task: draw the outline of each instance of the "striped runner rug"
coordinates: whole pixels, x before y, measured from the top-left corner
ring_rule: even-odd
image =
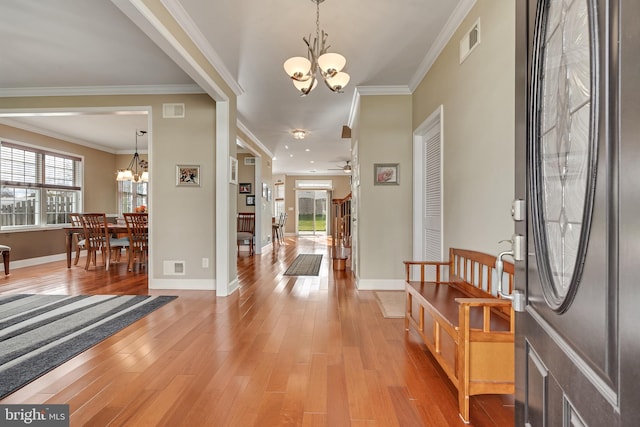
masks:
[[[288,268],[283,275],[300,276],[318,276],[323,254],[299,254],[296,258]]]
[[[15,295],[0,295],[0,399],[75,356],[176,298],[175,296],[121,295],[44,295],[19,294]]]

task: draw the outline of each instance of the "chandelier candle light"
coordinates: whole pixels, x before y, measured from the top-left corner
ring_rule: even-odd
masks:
[[[148,182],[148,171],[146,170],[148,166],[148,161],[140,159],[138,152],[138,136],[143,136],[148,132],[143,130],[139,131],[135,131],[136,140],[134,156],[126,169],[122,170],[123,169],[118,170],[116,180],[119,181]]]
[[[325,44],[328,36],[324,31],[320,32],[319,17],[319,4],[325,0],[310,0],[316,4],[316,35],[311,44],[311,36],[302,38],[308,48],[307,57],[293,57],[284,62],[284,68],[286,72],[291,78],[295,87],[301,92],[301,96],[307,96],[317,85],[316,72],[318,71],[327,87],[334,92],[342,93],[344,87],[348,84],[350,77],[347,73],[341,71],[346,64],[346,59],[341,55],[337,53],[327,53],[329,46]]]

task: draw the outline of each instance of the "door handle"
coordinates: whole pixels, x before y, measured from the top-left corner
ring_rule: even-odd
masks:
[[[503,257],[510,256],[516,260],[516,252],[515,243],[517,240],[514,239],[506,241],[512,242],[512,249],[510,250],[500,252],[496,259],[496,272],[498,277],[497,280],[497,294],[504,299],[510,300],[515,311],[521,312],[524,311],[525,302],[524,295],[521,291],[513,290],[512,294],[504,293],[503,290],[503,282],[504,264]]]

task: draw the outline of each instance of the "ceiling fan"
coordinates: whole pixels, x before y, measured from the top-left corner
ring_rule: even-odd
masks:
[[[342,170],[344,173],[349,174],[352,172],[352,167],[349,160],[345,160],[345,165],[339,168],[331,168],[328,170]]]

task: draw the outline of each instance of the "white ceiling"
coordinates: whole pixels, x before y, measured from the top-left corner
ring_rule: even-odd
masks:
[[[300,97],[281,66],[290,56],[307,56],[302,37],[315,33],[316,6],[314,0],[273,0],[266,2],[247,0],[161,0],[175,15],[200,48],[217,61],[215,66],[243,92],[238,97],[238,119],[276,158],[273,162],[273,173],[306,174],[342,173],[338,169],[350,156],[350,140],[341,138],[342,126],[348,124],[355,87],[375,87],[379,90],[409,91],[423,76],[429,57],[448,29],[447,23],[473,4],[475,0],[327,0],[320,4],[320,27],[329,34],[330,51],[343,54],[347,60],[346,70],[352,77],[343,94],[333,93],[321,84],[307,97]],[[140,30],[114,3],[103,0],[1,0],[0,9],[0,96],[23,96],[59,93],[63,87],[67,92],[105,89],[131,94],[134,87],[157,93],[193,92],[198,90],[192,79]],[[0,121],[118,152],[132,151],[135,140],[134,130],[147,128],[147,116],[139,114],[98,114],[94,112],[61,117],[11,117]],[[289,131],[296,128],[306,129],[310,135],[303,141],[295,141]],[[143,150],[146,146],[146,138],[139,140]]]

